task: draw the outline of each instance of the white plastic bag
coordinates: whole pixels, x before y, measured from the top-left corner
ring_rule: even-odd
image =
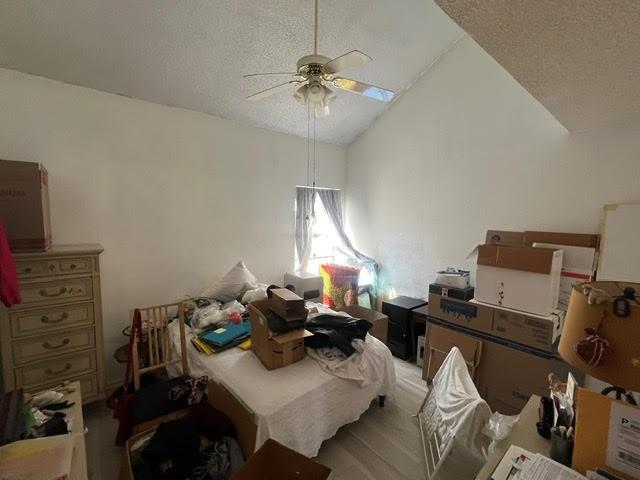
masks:
[[[498,412],[494,412],[485,425],[483,429],[483,434],[492,439],[488,449],[488,454],[491,455],[496,449],[500,442],[509,436],[514,425],[519,419],[519,415],[511,416],[504,415]]]
[[[233,300],[233,301],[226,303],[222,305],[221,309],[227,316],[232,313],[235,312],[242,314],[246,311],[246,309],[241,303],[236,300]]]
[[[199,331],[204,329],[210,325],[215,324],[228,317],[221,311],[220,304],[216,303],[200,308],[195,309],[192,318],[192,327]]]
[[[262,300],[267,299],[267,285],[262,284],[258,284],[257,288],[245,292],[240,302],[245,305],[254,302]]]

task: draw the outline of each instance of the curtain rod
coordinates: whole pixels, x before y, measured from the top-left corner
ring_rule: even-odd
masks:
[[[319,187],[301,186],[296,186],[296,188],[314,189],[317,190],[330,190],[339,191],[341,190],[337,188]]]

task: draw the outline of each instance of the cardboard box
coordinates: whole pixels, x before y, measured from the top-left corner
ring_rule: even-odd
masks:
[[[494,245],[480,245],[478,249],[475,298],[482,302],[492,304],[541,315],[550,315],[557,307],[563,254],[561,250],[546,249],[520,246]]]
[[[288,288],[292,287],[294,292],[305,300],[317,303],[322,303],[323,295],[323,280],[321,276],[312,274],[305,272],[291,272],[284,275],[284,286]]]
[[[600,235],[594,234],[580,234],[570,233],[552,232],[524,231],[524,245],[531,246],[535,243],[545,243],[566,245],[598,249],[600,242]]]
[[[294,363],[303,359],[305,355],[304,342],[304,338],[314,335],[305,329],[294,330],[283,334],[276,334],[269,329],[265,313],[273,308],[272,300],[264,300],[249,304],[252,331],[251,335],[252,345],[252,350],[267,369],[271,370],[283,367]]]
[[[269,438],[247,461],[239,471],[230,478],[233,480],[327,480],[332,470]]]
[[[388,316],[380,312],[357,305],[351,305],[338,308],[335,310],[346,312],[354,318],[366,320],[373,324],[368,333],[376,338],[386,344],[388,335],[388,323],[389,321]]]
[[[295,321],[307,318],[308,313],[305,307],[305,301],[293,292],[285,288],[271,290],[272,296],[272,304],[271,309],[278,315],[287,321]]]
[[[48,189],[48,177],[47,170],[37,163],[0,160],[0,217],[4,223],[11,250],[15,252],[35,252],[48,250],[51,245],[51,234]]]
[[[423,370],[423,379],[430,381],[436,373],[452,346],[459,347],[472,372],[475,365],[475,372],[472,376],[480,394],[489,404],[492,410],[509,415],[518,414],[533,393],[541,396],[548,395],[548,374],[552,372],[565,379],[570,370],[569,366],[554,355],[533,350],[504,340],[478,333],[459,331],[457,327],[429,321],[427,338],[428,345]],[[577,381],[582,381],[584,375],[572,369]]]
[[[493,230],[488,230],[486,234],[485,241],[486,244],[492,244],[515,245],[524,245],[524,232],[505,231]]]
[[[484,340],[482,358],[479,366],[478,381],[478,390],[483,399],[487,401],[492,410],[507,415],[519,414],[533,393],[542,396],[548,396],[549,392],[548,383],[548,373],[555,372],[561,378],[566,378],[568,369],[565,365],[558,361],[540,356],[492,341]]]
[[[532,245],[537,248],[548,248],[561,249],[563,252],[563,259],[560,282],[558,308],[563,311],[567,310],[573,286],[586,282],[594,281],[597,264],[597,251],[595,248],[536,242]]]
[[[469,368],[470,374],[475,382],[477,378],[477,368],[481,361],[483,343],[480,339],[437,325],[430,323],[428,327],[425,356],[425,360],[423,366],[423,379],[431,382],[450,351],[455,346],[460,350]]]
[[[208,402],[212,407],[226,415],[232,422],[235,428],[238,442],[246,459],[250,459],[254,452],[257,429],[255,415],[247,409],[246,405],[221,384],[209,380],[208,397]],[[177,419],[187,415],[189,411],[187,408],[145,423],[149,426],[148,428],[141,430],[126,441],[125,447],[122,449],[121,464],[119,480],[134,480],[131,464],[131,447],[150,432],[156,430],[161,423]]]
[[[616,477],[625,480],[631,480],[637,478],[607,465],[607,455],[611,410],[614,405],[619,404],[625,409],[637,410],[638,408],[603,395],[599,393],[580,388],[577,390],[576,407],[576,421],[574,447],[571,467],[584,476],[588,470],[602,469]],[[637,461],[629,465],[637,467]],[[611,438],[616,439],[615,433]]]
[[[548,352],[554,352],[554,345],[562,331],[562,325],[564,317],[564,312],[557,311],[548,316],[535,315],[535,314],[522,312],[502,307],[494,306],[493,323],[493,334],[498,337]]]
[[[438,319],[444,321],[470,329],[489,334],[493,332],[493,308],[488,305],[484,305],[446,297],[433,293],[429,293],[428,315]]]

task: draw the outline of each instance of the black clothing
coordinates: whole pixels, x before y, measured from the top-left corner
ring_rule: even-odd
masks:
[[[364,340],[367,333],[372,328],[372,323],[366,320],[345,317],[336,315],[324,314],[307,320],[306,329],[315,335],[305,339],[305,345],[311,348],[336,347],[342,351],[345,355],[349,356],[356,352],[351,344],[354,339]]]

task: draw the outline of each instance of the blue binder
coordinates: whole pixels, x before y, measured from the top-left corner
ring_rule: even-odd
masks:
[[[250,335],[251,331],[251,321],[246,321],[239,324],[228,324],[201,335],[201,339],[217,347],[223,347],[228,344],[241,337]]]

